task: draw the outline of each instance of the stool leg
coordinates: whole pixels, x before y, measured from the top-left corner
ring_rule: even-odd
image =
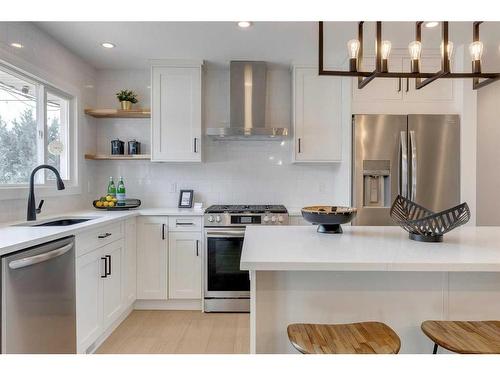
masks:
[[[438,346],[435,342],[433,350],[433,354],[437,354],[438,348]]]

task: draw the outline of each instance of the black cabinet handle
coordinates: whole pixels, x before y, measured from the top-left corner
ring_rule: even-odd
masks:
[[[166,224],[162,224],[162,240],[165,240],[165,234]]]
[[[397,91],[398,93],[401,92],[401,86],[402,86],[401,82],[402,78],[399,78],[398,81],[398,91]]]
[[[298,138],[298,153],[301,153],[301,138]]]
[[[109,267],[109,271],[106,272],[106,276],[107,276],[111,275],[112,271],[112,266],[111,255],[106,255],[105,257],[107,258],[109,262],[107,262]]]
[[[197,153],[198,152],[197,147],[197,139],[195,136],[194,141],[194,153]]]
[[[99,240],[100,239],[103,239],[108,237],[112,235],[112,233],[106,232],[107,233],[98,235]]]
[[[196,255],[198,258],[199,254],[199,240],[196,240]]]
[[[101,257],[101,260],[104,260],[104,275],[101,275],[101,278],[107,278],[107,257]]]
[[[409,78],[407,78],[406,87],[406,92],[409,92]]]

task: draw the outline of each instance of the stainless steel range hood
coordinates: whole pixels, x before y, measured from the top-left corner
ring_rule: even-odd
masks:
[[[266,79],[267,67],[265,62],[259,61],[230,61],[230,127],[208,128],[207,135],[217,140],[281,140],[288,135],[288,128],[273,128],[265,126],[266,100]]]

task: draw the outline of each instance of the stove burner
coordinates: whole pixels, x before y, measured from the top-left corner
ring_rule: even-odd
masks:
[[[206,209],[205,213],[246,213],[263,213],[267,212],[274,213],[287,213],[287,209],[282,205],[212,205]]]

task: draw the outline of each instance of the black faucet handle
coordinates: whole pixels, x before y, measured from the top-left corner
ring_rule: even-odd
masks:
[[[41,213],[42,207],[44,203],[44,202],[43,198],[42,200],[40,200],[39,204],[36,210],[36,213],[39,214]]]

